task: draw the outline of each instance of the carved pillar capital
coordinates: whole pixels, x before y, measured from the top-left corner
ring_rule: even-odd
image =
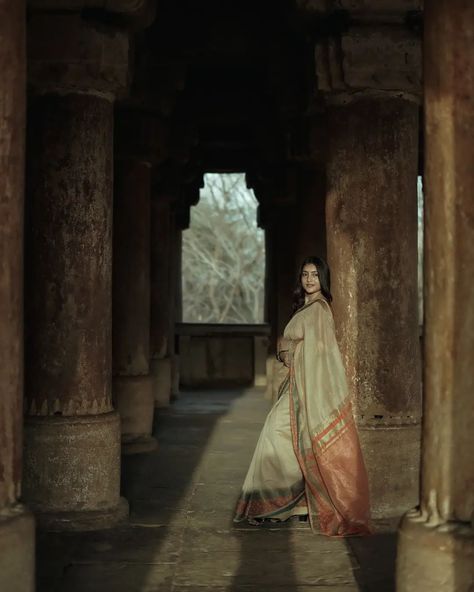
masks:
[[[317,83],[317,88],[330,102],[347,103],[362,97],[384,95],[402,97],[419,102],[421,94],[421,42],[418,34],[401,24],[390,25],[384,24],[357,24],[348,29],[320,39],[315,46],[315,60]]]
[[[128,88],[129,68],[129,39],[127,34],[123,31],[84,20],[79,13],[33,13],[28,26],[28,81],[32,90],[38,94],[51,93],[82,93],[102,95],[111,98],[125,94]]]

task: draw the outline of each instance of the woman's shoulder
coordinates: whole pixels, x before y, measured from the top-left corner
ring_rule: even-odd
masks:
[[[325,297],[321,295],[321,296],[306,304],[301,307],[298,312],[306,312],[309,314],[319,313],[323,310],[330,314],[332,314],[331,308],[329,303]]]

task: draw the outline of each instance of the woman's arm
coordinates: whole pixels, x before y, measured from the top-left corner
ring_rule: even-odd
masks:
[[[292,347],[291,340],[281,336],[278,340],[276,357],[278,361],[284,364],[285,366],[290,367],[291,361],[291,355]]]

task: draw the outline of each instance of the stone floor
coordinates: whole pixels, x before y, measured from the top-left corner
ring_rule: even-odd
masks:
[[[389,592],[393,590],[395,535],[390,528],[368,538],[332,539],[313,534],[305,524],[267,528],[231,524],[233,508],[268,407],[261,390],[244,390],[184,393],[170,409],[157,414],[155,433],[159,441],[159,450],[153,453],[124,457],[123,462],[123,495],[130,501],[130,523],[114,530],[79,534],[38,534],[38,592],[209,592],[356,592]]]

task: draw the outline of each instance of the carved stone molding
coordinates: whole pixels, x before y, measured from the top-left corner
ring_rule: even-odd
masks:
[[[315,61],[318,90],[324,93],[344,92],[357,94],[378,91],[400,93],[416,97],[421,94],[422,85],[421,80],[422,70],[421,43],[417,35],[404,27],[394,26],[367,27],[352,27],[346,32],[319,41],[315,48]]]
[[[86,21],[78,13],[64,14],[54,14],[38,13],[31,16],[28,27],[28,81],[31,88],[37,93],[56,92],[83,92],[117,96],[125,95],[128,87],[129,67],[129,36],[123,31]]]

